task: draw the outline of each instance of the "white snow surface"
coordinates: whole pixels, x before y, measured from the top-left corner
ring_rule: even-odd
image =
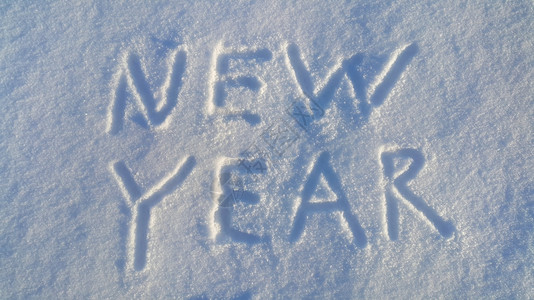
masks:
[[[9,1],[0,3],[0,299],[106,298],[135,299],[175,298],[210,299],[326,298],[431,299],[532,299],[534,295],[534,5],[532,1],[155,1]]]

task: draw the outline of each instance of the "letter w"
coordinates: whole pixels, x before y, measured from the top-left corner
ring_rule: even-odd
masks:
[[[130,54],[126,57],[124,65],[120,70],[116,87],[108,113],[108,121],[107,132],[111,134],[117,134],[123,127],[126,112],[127,87],[132,92],[136,101],[138,108],[142,114],[141,116],[136,116],[136,121],[145,127],[152,126],[156,127],[164,123],[176,105],[178,100],[178,95],[182,85],[182,78],[185,72],[186,58],[186,52],[183,50],[176,50],[171,53],[168,62],[168,72],[166,80],[161,89],[162,99],[156,101],[138,56],[134,54]]]

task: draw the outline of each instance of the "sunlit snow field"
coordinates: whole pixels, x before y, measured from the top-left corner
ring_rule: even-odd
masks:
[[[360,298],[383,299],[530,299],[534,298],[534,3],[529,1],[160,1],[6,1],[0,2],[0,298],[5,299],[116,299],[241,299]]]

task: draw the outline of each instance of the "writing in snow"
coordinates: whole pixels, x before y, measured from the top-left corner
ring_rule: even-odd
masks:
[[[302,95],[303,100],[293,102],[286,112],[302,129],[307,130],[313,122],[323,117],[342,81],[346,78],[354,91],[357,120],[361,123],[367,120],[373,109],[383,104],[397,81],[418,50],[416,44],[412,43],[395,51],[374,80],[367,85],[358,67],[363,61],[364,54],[358,53],[343,60],[326,79],[323,87],[317,88],[296,44],[289,44],[285,50],[287,65]],[[253,205],[260,203],[259,193],[245,189],[238,177],[254,174],[267,175],[268,162],[274,156],[281,157],[288,147],[299,138],[299,134],[284,124],[273,124],[261,134],[263,146],[253,145],[238,158],[223,157],[218,160],[215,167],[214,189],[212,193],[215,208],[210,215],[211,233],[214,242],[262,243],[270,241],[272,237],[238,229],[233,225],[232,216],[237,202]],[[134,104],[139,112],[130,119],[145,128],[168,126],[172,112],[178,101],[187,63],[187,51],[179,47],[170,54],[166,81],[161,87],[161,99],[156,101],[138,56],[131,53],[125,56],[124,63],[117,74],[111,103],[109,107],[107,132],[113,135],[122,130],[126,116],[128,91],[134,96]],[[299,241],[305,228],[307,217],[317,213],[341,212],[342,224],[349,232],[355,245],[364,248],[367,244],[367,237],[343,190],[341,180],[332,166],[330,152],[321,152],[312,163],[311,170],[305,179],[289,237],[290,242]],[[180,186],[193,171],[197,161],[193,156],[188,156],[178,163],[175,169],[151,188],[145,191],[137,183],[132,172],[123,161],[114,161],[110,168],[125,198],[132,213],[130,225],[131,264],[135,270],[142,270],[147,262],[149,221],[151,209]],[[382,151],[380,161],[384,178],[387,182],[384,192],[387,235],[390,240],[398,240],[399,216],[398,203],[404,201],[420,212],[444,238],[451,237],[455,229],[451,222],[445,220],[408,187],[408,182],[415,178],[424,165],[424,156],[416,149],[405,148]],[[215,49],[212,61],[206,113],[210,115],[237,116],[253,126],[262,118],[258,114],[233,107],[227,93],[228,89],[246,89],[254,93],[258,93],[264,84],[260,77],[233,68],[232,61],[243,61],[263,65],[274,57],[269,49],[226,49],[219,45]],[[335,196],[335,201],[315,202],[310,201],[317,189],[321,175]],[[410,163],[406,169],[397,170],[394,160],[409,159]]]

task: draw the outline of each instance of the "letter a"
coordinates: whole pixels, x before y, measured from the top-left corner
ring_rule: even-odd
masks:
[[[293,224],[293,228],[289,239],[293,242],[299,239],[304,229],[307,216],[315,213],[341,211],[343,217],[348,224],[353,236],[355,244],[360,247],[365,247],[367,243],[367,239],[363,229],[358,221],[357,217],[350,212],[350,206],[342,187],[341,183],[334,170],[329,163],[330,156],[327,152],[323,152],[317,160],[303,188],[301,198],[301,203],[297,210]],[[330,188],[337,197],[336,202],[310,202],[311,199],[317,188],[322,173]]]

